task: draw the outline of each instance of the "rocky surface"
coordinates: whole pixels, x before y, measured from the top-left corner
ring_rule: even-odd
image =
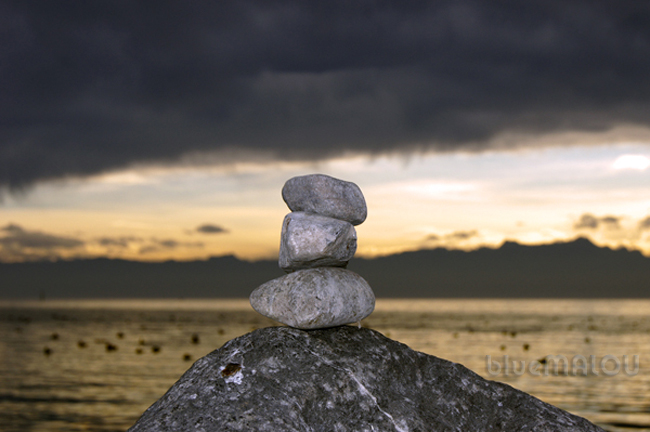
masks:
[[[355,253],[357,246],[357,238],[355,228],[348,222],[328,217],[301,212],[292,212],[285,217],[283,224],[279,257],[279,266],[286,271],[290,271],[307,268],[330,266],[345,266]]]
[[[372,431],[456,431],[460,432],[497,431],[574,432],[603,430],[585,420],[552,406],[502,383],[487,381],[460,365],[415,351],[372,330],[344,326],[324,330],[304,331],[287,327],[264,328],[235,339],[195,363],[166,394],[146,411],[129,432],[230,431],[274,431],[349,432]]]
[[[321,267],[309,269],[300,270],[269,281],[257,288],[250,296],[251,306],[262,315],[296,328],[311,329],[330,327],[361,321],[373,312],[375,303],[374,294],[365,280],[356,273],[338,267]]]
[[[303,176],[293,177],[286,182],[282,190],[282,196],[290,210],[295,212],[299,211],[313,213],[346,221],[354,225],[360,224],[366,219],[367,209],[364,197],[360,189],[356,184],[321,174],[313,174]]]

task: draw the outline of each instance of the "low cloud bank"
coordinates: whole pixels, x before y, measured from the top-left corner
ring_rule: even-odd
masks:
[[[262,1],[214,2],[201,0],[182,3],[160,3],[154,8],[141,8],[137,2],[79,2],[62,6],[57,2],[5,2],[0,7],[7,46],[0,55],[0,189],[20,190],[38,181],[94,174],[142,163],[165,164],[176,163],[221,164],[244,159],[275,160],[316,160],[352,153],[410,153],[424,151],[477,151],[535,145],[598,142],[599,138],[544,141],[547,134],[607,134],[607,139],[649,139],[650,116],[650,10],[646,3],[630,0],[612,3],[580,1],[507,2],[445,1],[417,3],[379,3]]]

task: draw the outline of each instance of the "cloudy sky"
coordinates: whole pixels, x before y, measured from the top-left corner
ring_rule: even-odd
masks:
[[[145,260],[193,259],[230,253],[249,260],[277,256],[282,218],[288,211],[279,194],[284,181],[295,175],[320,172],[358,183],[370,207],[367,221],[358,227],[359,254],[369,256],[440,246],[462,248],[501,244],[507,238],[532,245],[587,236],[597,244],[638,249],[650,256],[650,3],[635,1],[455,1],[415,2],[284,1],[189,2],[0,0],[0,261],[106,256]]]

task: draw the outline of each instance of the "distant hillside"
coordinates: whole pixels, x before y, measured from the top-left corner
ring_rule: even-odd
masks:
[[[378,297],[566,298],[650,298],[650,260],[636,251],[601,249],[584,238],[570,242],[530,247],[508,241],[498,249],[484,248],[470,252],[442,249],[423,250],[373,259],[353,258],[348,268],[363,276],[370,284]],[[0,298],[38,298],[42,294],[49,298],[145,298],[168,297],[191,298],[220,297],[247,297],[259,284],[283,274],[275,261],[247,262],[226,255],[205,261],[149,263],[105,259],[7,264],[0,264]]]
[[[106,259],[0,264],[0,298],[38,298],[43,294],[47,298],[159,298],[166,297],[189,298],[227,297],[247,297],[253,289],[268,280],[285,274],[278,266],[277,261],[261,261],[253,263],[239,260],[231,256],[210,258],[206,261],[148,263],[133,261]]]
[[[498,249],[484,248],[469,252],[443,249],[423,250],[369,260],[353,259],[348,267],[366,278],[378,297],[429,297],[520,298],[641,298],[650,297],[650,258],[644,257],[639,251],[617,250],[597,247],[588,240],[581,238],[571,242],[536,246],[527,246],[507,241]]]

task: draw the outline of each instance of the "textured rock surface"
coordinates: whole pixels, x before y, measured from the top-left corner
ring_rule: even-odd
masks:
[[[301,212],[292,212],[285,217],[282,228],[279,262],[280,267],[286,271],[323,266],[345,266],[355,253],[357,245],[357,238],[355,228],[348,222],[323,216]]]
[[[360,189],[356,184],[320,174],[314,174],[303,176],[293,177],[286,182],[282,190],[282,197],[290,209],[295,212],[300,211],[308,212],[347,221],[354,225],[360,224],[366,219],[367,209],[364,197]]]
[[[365,280],[356,273],[340,268],[328,267],[300,270],[269,281],[254,290],[250,297],[251,306],[261,314],[284,324],[303,329],[323,328],[358,322],[372,313],[375,302],[374,294]]]
[[[286,327],[265,328],[237,338],[196,362],[166,394],[146,411],[129,432],[204,431],[310,431],[314,432],[407,431],[507,432],[518,431],[554,432],[604,431],[587,421],[538,400],[505,384],[487,381],[460,365],[414,351],[371,330],[346,326],[325,330],[303,331]]]

